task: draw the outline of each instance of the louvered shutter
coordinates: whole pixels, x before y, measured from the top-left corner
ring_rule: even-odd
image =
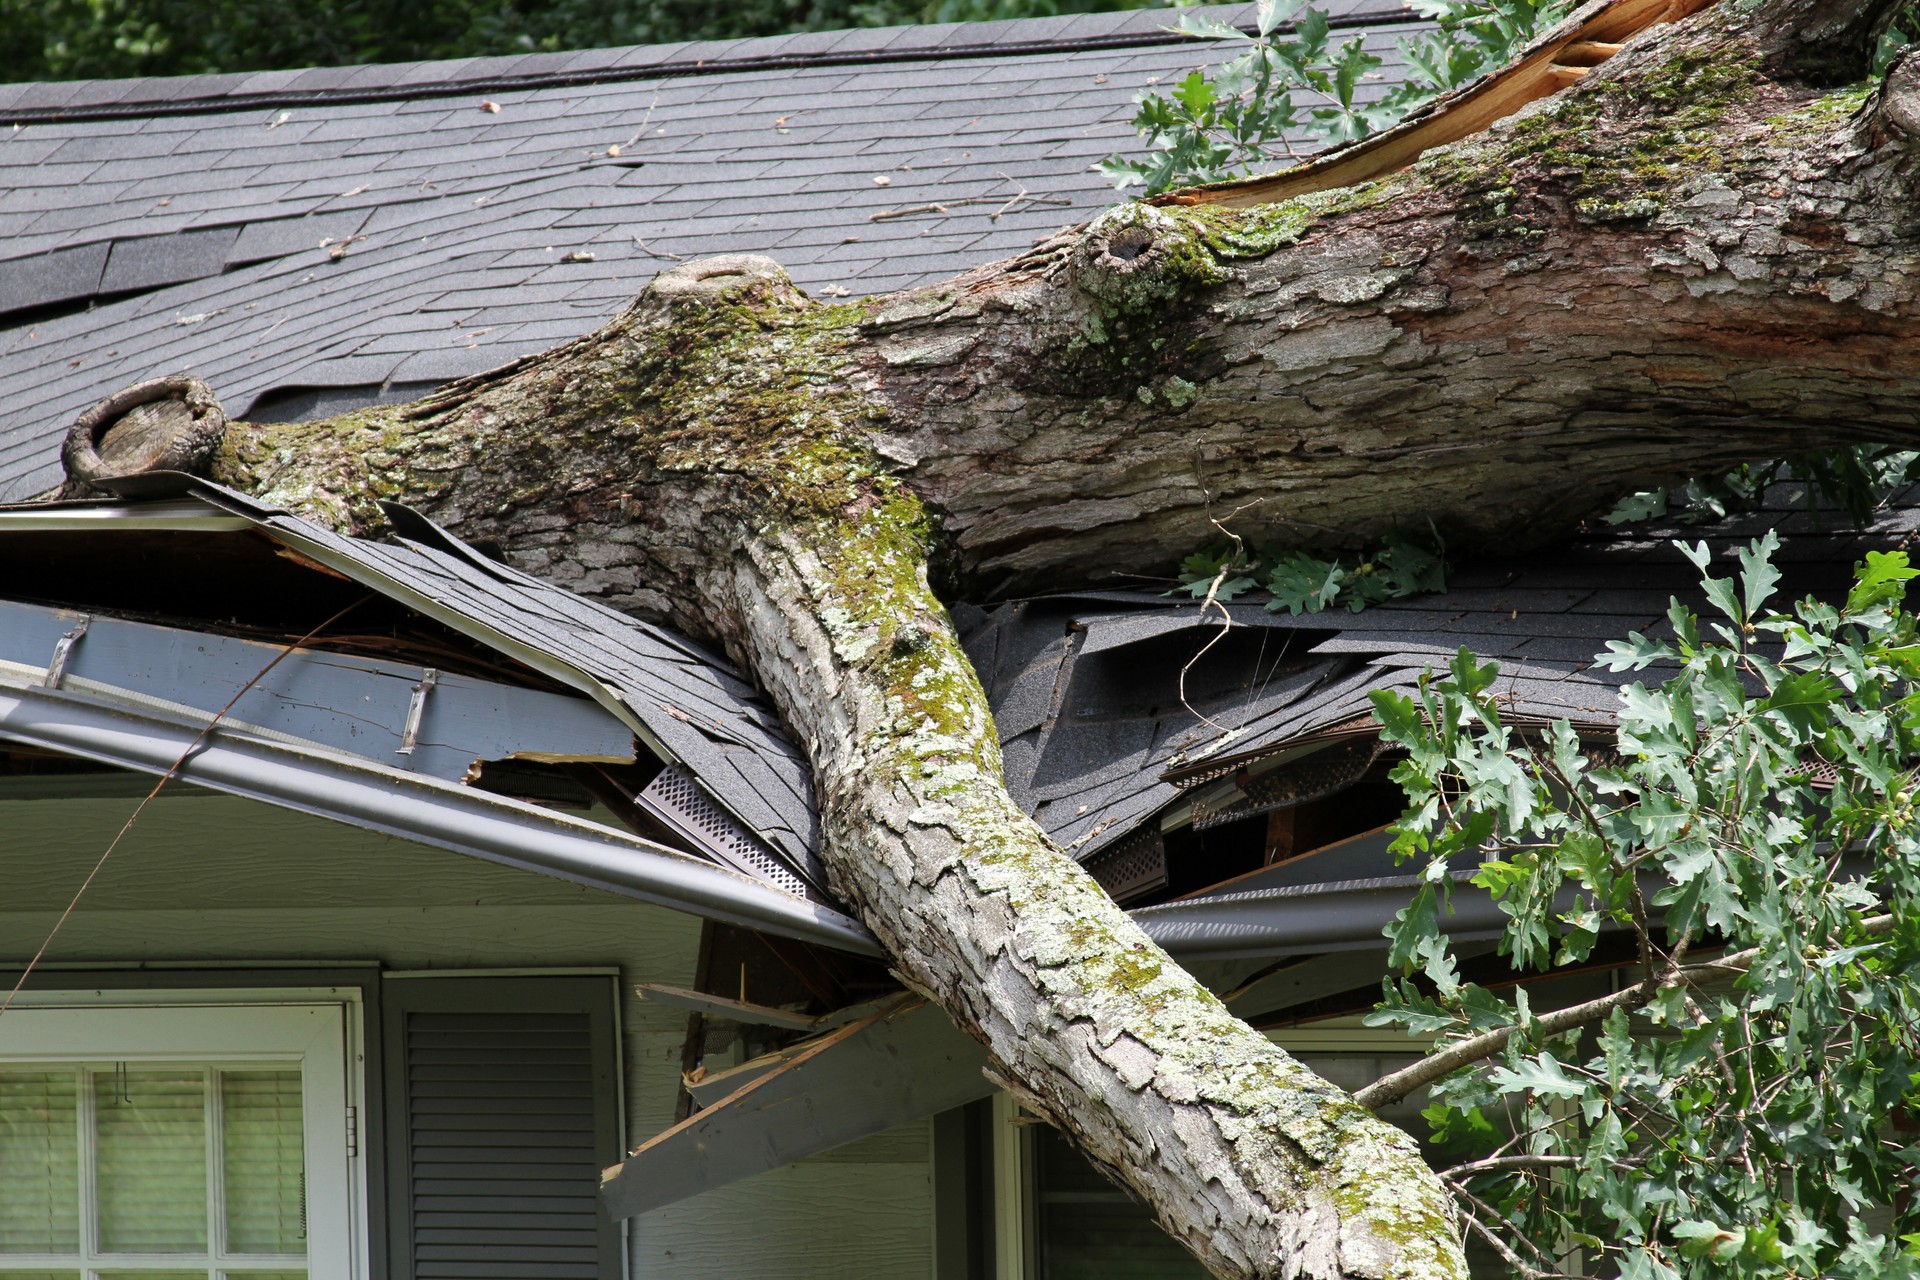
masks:
[[[618,1159],[611,1020],[612,980],[568,978],[538,979],[439,978],[390,982],[386,989],[389,1116],[393,1118],[395,1274],[421,1280],[613,1280],[620,1275],[616,1231],[597,1208],[600,1169]]]

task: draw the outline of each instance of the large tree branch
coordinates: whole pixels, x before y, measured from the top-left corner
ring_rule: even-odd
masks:
[[[1746,7],[1725,3],[1683,25],[1653,28],[1575,88],[1387,180],[1235,215],[1212,209],[1123,210],[1012,262],[891,301],[868,322],[867,376],[895,416],[886,447],[947,517],[964,565],[985,589],[1034,587],[1165,565],[1177,552],[1212,539],[1208,516],[1257,501],[1246,529],[1306,543],[1370,538],[1433,521],[1458,544],[1503,546],[1550,537],[1631,487],[1812,445],[1916,438],[1920,422],[1920,318],[1915,315],[1916,158],[1908,146],[1871,144],[1850,123],[1860,98],[1757,76],[1760,52]]]
[[[1748,11],[1724,2],[1689,23],[1649,31],[1570,91],[1384,182],[1250,211],[1129,208],[940,287],[838,307],[812,305],[766,259],[730,258],[674,268],[598,334],[418,401],[309,424],[235,425],[216,464],[219,478],[345,528],[378,530],[382,497],[421,505],[468,536],[496,539],[520,565],[719,642],[766,687],[813,763],[830,874],[910,978],[987,1045],[996,1069],[1221,1276],[1442,1277],[1464,1275],[1450,1200],[1404,1138],[1242,1025],[1151,944],[1006,796],[987,706],[927,576],[977,592],[1084,581],[1165,565],[1211,535],[1210,517],[1246,502],[1297,541],[1342,541],[1433,521],[1459,543],[1539,539],[1634,484],[1821,442],[1920,440],[1914,157],[1894,128],[1862,128],[1850,98],[1770,77]]]

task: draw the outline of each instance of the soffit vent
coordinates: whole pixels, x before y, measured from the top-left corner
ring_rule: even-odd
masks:
[[[1140,896],[1166,887],[1169,881],[1164,841],[1157,826],[1151,825],[1107,847],[1085,864],[1085,868],[1116,902],[1123,903]]]
[[[808,896],[806,883],[705,795],[691,776],[670,764],[634,799],[637,806],[712,859],[803,898]]]

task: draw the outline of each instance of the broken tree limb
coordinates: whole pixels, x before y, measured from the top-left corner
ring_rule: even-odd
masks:
[[[1714,0],[1588,0],[1519,54],[1512,62],[1426,104],[1403,122],[1279,173],[1168,193],[1149,201],[1159,205],[1214,205],[1249,208],[1379,179],[1404,169],[1428,151],[1473,136],[1524,107],[1575,83],[1622,48],[1622,42],[1650,27],[1690,16]]]
[[[345,529],[379,530],[381,498],[415,503],[471,538],[495,539],[520,565],[722,644],[767,690],[812,762],[830,879],[889,949],[897,969],[986,1047],[994,1069],[1221,1277],[1450,1277],[1465,1275],[1451,1200],[1406,1139],[1243,1025],[1149,941],[1006,795],[987,704],[935,588],[977,596],[1163,569],[1213,536],[1212,519],[1247,502],[1291,541],[1329,545],[1435,523],[1456,547],[1540,541],[1633,486],[1819,444],[1920,441],[1920,331],[1914,155],[1855,123],[1868,89],[1833,90],[1773,73],[1760,39],[1788,0],[1766,0],[1646,29],[1570,87],[1383,180],[1251,209],[1130,207],[940,286],[836,307],[813,305],[767,260],[737,257],[675,267],[600,332],[405,405],[375,407],[323,422],[235,426],[215,463],[219,479]]]
[[[1663,973],[1651,973],[1646,981],[1601,997],[1542,1015],[1526,1028],[1516,1025],[1493,1029],[1457,1042],[1379,1080],[1354,1094],[1356,1101],[1374,1111],[1393,1104],[1461,1068],[1502,1052],[1514,1036],[1524,1033],[1545,1038],[1602,1020],[1618,1008],[1634,1010],[1650,1002],[1661,990],[1677,984],[1701,982],[1743,974],[1761,952],[1755,947],[1706,961],[1670,967]],[[1892,930],[1893,916],[1881,915],[1864,920],[1859,927],[1865,936],[1877,936]]]

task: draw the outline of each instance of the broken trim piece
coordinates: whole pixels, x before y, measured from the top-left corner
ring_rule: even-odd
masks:
[[[641,999],[722,1019],[756,1025],[774,1026],[790,1030],[817,1031],[820,1018],[786,1009],[765,1006],[661,983],[638,983],[633,990]]]
[[[406,772],[322,748],[293,748],[214,730],[200,747],[193,746],[203,724],[99,706],[43,689],[0,687],[0,738],[149,774],[164,774],[191,751],[176,773],[185,782],[565,880],[700,916],[870,956],[884,954],[869,932],[853,918],[677,850],[519,801]]]
[[[627,1218],[990,1094],[995,1087],[982,1073],[985,1051],[922,998],[903,992],[860,1020],[842,1025],[749,1079],[705,1109],[648,1140],[602,1175],[602,1204],[613,1219]]]
[[[91,615],[82,615],[72,627],[61,635],[55,644],[42,681],[42,687],[50,689],[59,689],[64,679],[67,665],[74,648],[87,632],[91,623]]]

